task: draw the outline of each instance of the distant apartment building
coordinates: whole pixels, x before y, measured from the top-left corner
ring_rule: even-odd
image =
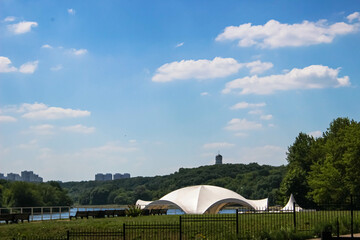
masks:
[[[117,180],[121,179],[130,178],[130,174],[128,173],[120,174],[122,173],[116,173],[113,175],[110,173],[103,174],[101,173],[97,173],[95,176],[95,181],[106,181]]]
[[[6,177],[5,176],[4,174],[0,173],[0,179],[2,179],[10,181],[16,181],[33,182],[43,182],[43,178],[38,176],[38,175],[33,173],[33,171],[22,171],[21,173],[21,177],[19,174],[13,173],[8,173]]]
[[[106,173],[104,176],[104,181],[111,181],[112,179],[112,174],[110,173]]]
[[[104,181],[104,174],[101,173],[97,173],[95,176],[95,181]]]
[[[114,180],[123,179],[130,178],[130,174],[128,173],[120,174],[122,173],[115,173],[114,176],[113,180],[114,178]]]

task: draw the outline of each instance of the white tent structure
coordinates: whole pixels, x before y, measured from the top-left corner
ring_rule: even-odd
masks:
[[[293,194],[291,194],[287,204],[286,204],[284,208],[282,208],[282,211],[293,211],[294,209],[294,202],[295,204],[295,211],[297,211],[298,212],[303,210],[296,202],[295,198],[294,198]]]
[[[142,208],[149,209],[167,208],[170,206],[176,206],[187,214],[193,214],[216,213],[227,205],[233,204],[237,204],[252,208],[253,209],[265,210],[268,206],[268,199],[256,200],[249,200],[230,190],[216,186],[204,185],[199,185],[195,186],[185,187],[169,193],[158,200],[149,203],[145,201],[139,200],[135,203]]]

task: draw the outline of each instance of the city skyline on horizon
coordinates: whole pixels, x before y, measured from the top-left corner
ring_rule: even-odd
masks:
[[[170,174],[182,167],[187,168],[213,164],[219,150],[224,157],[223,163],[256,163],[277,166],[286,164],[286,151],[301,131],[317,138],[328,128],[331,121],[339,117],[347,117],[360,122],[359,99],[360,69],[356,60],[360,52],[360,2],[347,0],[343,1],[251,1],[160,1],[71,1],[51,2],[43,0],[27,1],[8,0],[0,2],[0,124],[0,165],[3,172],[19,172],[24,169],[32,169],[46,180],[70,181],[91,180],[97,172],[127,172],[134,176],[150,176]]]

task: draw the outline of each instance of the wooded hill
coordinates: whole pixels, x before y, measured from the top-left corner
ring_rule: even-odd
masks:
[[[275,204],[275,199],[280,199],[276,196],[279,194],[279,188],[286,171],[286,166],[281,166],[277,167],[265,165],[259,165],[256,163],[248,164],[230,164],[203,166],[196,168],[181,168],[176,172],[170,175],[150,177],[136,177],[132,178],[101,182],[97,181],[79,182],[72,182],[62,183],[61,186],[69,191],[69,195],[73,200],[75,204],[86,205],[119,204],[135,204],[137,199],[148,200],[155,200],[174,190],[184,187],[203,184],[219,186],[232,190],[249,199],[260,199],[268,197],[271,205]]]

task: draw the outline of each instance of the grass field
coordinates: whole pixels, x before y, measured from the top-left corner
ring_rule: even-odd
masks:
[[[339,228],[339,234],[350,233],[351,219],[350,211],[316,211],[312,212],[302,212],[296,213],[295,218],[296,231],[294,231],[294,217],[293,213],[248,213],[238,214],[238,218],[236,221],[236,214],[198,215],[182,215],[182,239],[236,239],[236,226],[238,226],[238,236],[242,239],[304,239],[313,237],[320,234],[325,229],[329,229],[335,234]],[[0,239],[16,239],[36,237],[45,237],[52,238],[65,236],[67,231],[75,232],[78,231],[123,231],[123,223],[129,227],[132,223],[135,228],[127,230],[128,239],[151,239],[150,235],[157,239],[177,239],[179,231],[180,219],[180,215],[163,215],[159,216],[121,217],[115,217],[96,219],[59,220],[13,224],[0,224]],[[353,216],[354,220],[353,224],[355,233],[360,231],[360,214],[357,210]],[[155,229],[155,223],[159,223],[159,226],[173,223],[176,227],[172,229],[161,228]]]

